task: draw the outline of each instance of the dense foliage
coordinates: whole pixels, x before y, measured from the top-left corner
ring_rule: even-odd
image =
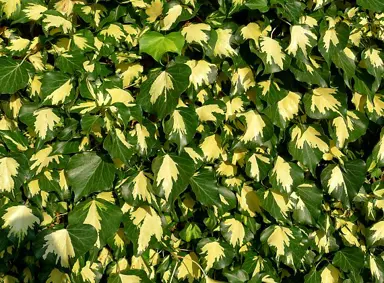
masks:
[[[335,1],[327,0],[114,0],[0,0],[0,282],[61,282],[220,282],[384,282],[384,184],[382,169],[384,165],[384,50],[384,2],[380,0]]]

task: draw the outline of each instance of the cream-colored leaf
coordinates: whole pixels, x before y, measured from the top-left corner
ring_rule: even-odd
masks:
[[[17,237],[22,240],[27,234],[28,229],[32,229],[35,223],[40,224],[40,219],[33,214],[31,209],[24,205],[19,205],[17,206],[12,206],[6,209],[6,211],[2,218],[4,222],[2,228],[8,228],[9,230],[8,237],[13,236]]]
[[[36,21],[40,19],[45,11],[47,10],[47,7],[37,4],[33,3],[29,3],[23,10],[23,11],[26,15],[27,18],[31,20]]]
[[[327,30],[324,35],[323,39],[324,43],[324,47],[327,53],[329,50],[331,42],[333,46],[336,46],[339,42],[339,41],[336,30],[334,28],[330,28],[332,29]]]
[[[149,179],[145,176],[144,171],[140,171],[137,175],[133,180],[132,183],[133,183],[133,187],[132,194],[134,199],[138,199],[144,201],[148,201],[146,202],[151,203],[152,199],[151,189],[152,187]]]
[[[258,196],[251,186],[243,185],[240,194],[241,195],[237,194],[237,199],[240,207],[242,211],[247,211],[251,217],[255,217],[256,213],[261,213],[261,202]]]
[[[17,118],[19,114],[19,112],[22,106],[22,102],[20,96],[16,95],[18,94],[12,94],[9,100],[9,107],[12,112],[12,116],[15,118]]]
[[[168,91],[170,91],[174,89],[174,88],[171,75],[165,71],[162,71],[154,81],[151,86],[149,91],[151,104],[154,104],[160,96],[164,96],[164,103],[167,103],[167,95]]]
[[[370,99],[367,99],[366,104],[368,112],[372,113],[375,112],[376,112],[378,116],[384,116],[384,95],[380,94],[375,94],[372,101],[372,103]]]
[[[193,148],[189,147],[184,147],[184,151],[188,154],[195,164],[197,164],[197,162],[202,160],[202,158]]]
[[[95,244],[95,246],[100,247],[100,244],[99,233],[101,229],[101,217],[99,214],[98,209],[105,209],[104,205],[101,203],[94,200],[91,200],[84,208],[84,210],[88,210],[87,215],[83,223],[92,225],[96,230],[98,235],[97,236],[97,240]]]
[[[180,111],[179,110],[175,110],[172,114],[173,124],[171,133],[176,133],[180,135],[180,136],[188,134],[187,133],[187,131],[184,119],[180,113]]]
[[[262,33],[260,26],[256,23],[252,23],[252,22],[245,26],[241,29],[241,34],[244,39],[252,39],[257,45],[259,37],[263,34]]]
[[[48,167],[50,163],[54,161],[59,164],[59,158],[63,157],[60,155],[50,155],[52,151],[52,147],[50,145],[46,145],[48,146],[40,150],[36,153],[32,155],[30,161],[33,162],[32,167],[31,165],[31,170],[33,170],[37,168],[36,174],[39,174],[44,168]]]
[[[377,281],[378,282],[382,282],[384,278],[384,276],[383,272],[379,266],[379,265],[376,261],[374,257],[375,256],[370,255],[369,258],[369,264],[370,270],[372,277],[374,277]]]
[[[294,92],[289,91],[287,95],[281,100],[277,103],[278,110],[280,115],[283,119],[285,121],[290,121],[294,116],[298,114],[299,110],[299,105],[301,97],[301,96]]]
[[[203,122],[211,121],[215,122],[217,120],[215,116],[214,117],[214,113],[224,115],[224,111],[216,104],[207,104],[209,105],[204,105],[196,109],[196,112],[200,121]]]
[[[223,150],[221,146],[221,141],[219,135],[213,135],[209,136],[204,139],[200,146],[207,161],[210,162],[217,159],[223,154]]]
[[[10,18],[17,10],[21,5],[21,0],[0,0],[2,10],[5,14],[7,18]]]
[[[19,163],[14,159],[10,157],[2,157],[4,158],[0,158],[0,192],[12,192],[14,188],[15,183],[13,177],[15,177],[18,175]]]
[[[138,79],[143,71],[143,66],[140,64],[135,63],[131,64],[125,63],[120,64],[116,65],[116,70],[121,76],[123,80],[123,88],[126,88],[130,86],[137,77]]]
[[[150,135],[146,127],[145,126],[138,123],[135,126],[135,131],[137,138],[137,143],[142,153],[146,153],[147,151],[148,146],[146,140],[146,138],[150,137]]]
[[[336,131],[336,137],[339,144],[339,147],[342,148],[349,137],[349,134],[348,127],[343,117],[341,116],[339,116],[332,121],[332,125],[335,127]]]
[[[261,46],[261,51],[266,54],[266,62],[271,65],[273,63],[279,66],[280,70],[284,68],[284,62],[286,55],[283,51],[281,46],[278,41],[275,40],[269,37],[263,36],[259,38],[261,38],[260,48]]]
[[[35,120],[36,119],[34,124],[35,130],[38,135],[42,140],[46,137],[48,130],[52,131],[55,125],[60,122],[60,117],[58,116],[54,113],[52,108],[42,108],[32,112],[35,117]]]
[[[72,243],[71,239],[67,230],[65,229],[60,229],[49,234],[44,237],[44,239],[46,242],[42,248],[46,248],[45,252],[43,255],[43,259],[46,259],[49,253],[52,253],[56,255],[56,265],[60,258],[60,265],[64,267],[69,267],[69,259],[75,257],[75,252]]]
[[[230,42],[231,44],[232,31],[229,29],[222,29],[220,28],[216,30],[217,38],[217,40],[216,40],[213,52],[215,56],[222,57],[231,57],[235,55],[236,55],[236,51],[232,48]]]
[[[258,183],[260,180],[260,171],[257,160],[258,159],[262,161],[264,163],[270,164],[270,160],[266,157],[260,154],[254,153],[256,154],[252,154],[249,158],[248,161],[250,164],[250,177],[255,179]]]
[[[193,279],[199,279],[201,276],[201,272],[199,266],[195,263],[198,263],[198,259],[197,255],[193,252],[191,252],[191,253],[185,256],[179,266],[177,275],[177,279],[181,280],[182,279],[188,278],[188,281],[191,283],[195,280]]]
[[[313,112],[317,109],[320,113],[325,114],[327,110],[329,110],[337,112],[341,106],[341,102],[340,102],[332,95],[336,94],[337,90],[333,88],[317,88],[313,90],[313,94],[311,98],[312,102],[311,103],[311,111]]]
[[[140,277],[135,275],[131,275],[119,274],[120,279],[122,283],[138,283],[142,282],[142,281]]]
[[[173,24],[177,21],[178,18],[181,14],[183,9],[181,5],[176,4],[169,9],[166,15],[162,21],[162,30],[169,30]]]
[[[187,43],[196,43],[202,45],[208,42],[209,37],[207,34],[211,29],[211,27],[207,24],[203,23],[200,23],[196,24],[190,24],[187,26],[183,27],[182,31],[181,32],[183,36],[184,36]]]
[[[107,37],[112,37],[116,40],[119,41],[125,38],[125,34],[122,28],[118,25],[114,24],[110,24],[109,26],[101,31],[100,34]]]
[[[167,201],[169,200],[169,197],[171,193],[175,182],[178,180],[179,172],[177,165],[173,160],[167,153],[163,158],[162,163],[157,174],[156,181],[157,186],[161,186],[164,191],[164,194]]]
[[[66,34],[70,33],[70,32],[72,29],[72,22],[64,18],[64,17],[53,15],[48,14],[47,16],[46,14],[44,20],[43,18],[43,23],[45,23],[45,29],[50,29],[51,27],[58,28],[62,28],[63,32]]]
[[[372,65],[375,68],[379,68],[384,66],[384,63],[380,55],[380,50],[372,48],[371,48],[364,53],[364,58],[368,60]]]
[[[110,94],[111,98],[111,104],[117,103],[120,102],[126,105],[127,105],[134,102],[134,98],[132,96],[129,92],[119,88],[113,88],[111,89],[106,89],[109,94]]]
[[[312,28],[313,27],[317,26],[318,24],[317,20],[314,18],[310,16],[302,16],[301,18],[300,16],[299,22],[300,24],[304,24],[307,25]]]
[[[284,256],[285,254],[285,247],[289,247],[290,245],[290,238],[294,239],[292,231],[289,228],[285,227],[275,226],[273,231],[269,237],[267,241],[268,245],[276,248],[276,255],[277,257]]]
[[[87,48],[91,48],[92,47],[88,44],[87,39],[83,35],[79,34],[80,35],[75,34],[73,37],[73,41],[74,43],[79,49],[83,50]]]
[[[315,34],[309,30],[299,25],[295,25],[291,27],[291,39],[290,44],[287,48],[286,51],[294,56],[296,56],[298,48],[299,49],[300,49],[305,57],[307,57],[307,46],[311,47],[310,42],[311,38],[313,40],[317,40],[317,38],[316,34]]]
[[[269,190],[264,193],[264,199],[266,199],[267,198],[269,194],[271,194],[274,200],[279,207],[280,209],[281,214],[286,218],[287,217],[287,213],[292,209],[291,203],[290,203],[289,199],[280,193],[275,191]]]
[[[46,282],[47,283],[68,283],[70,282],[70,278],[68,274],[60,271],[59,269],[55,268],[50,272],[50,273],[48,278]]]
[[[348,195],[346,186],[342,172],[339,166],[337,165],[332,169],[330,178],[328,181],[329,192],[330,194],[335,190],[340,190],[340,186],[342,190],[343,188],[345,192]]]
[[[206,262],[206,266],[205,270],[208,271],[213,267],[214,263],[218,261],[225,256],[224,249],[218,242],[211,242],[206,244],[201,248],[202,254],[204,254],[204,255]]]
[[[303,132],[300,128],[299,126],[295,126],[292,131],[292,140],[296,140],[295,144],[298,149],[303,149],[304,147],[304,143],[306,143],[309,147],[318,149],[322,152],[325,153],[329,151],[329,147],[328,144],[321,139],[321,133],[317,131],[314,127],[310,126]]]
[[[77,2],[81,2],[78,0],[58,0],[60,1],[56,2],[54,6],[55,10],[56,10],[65,15],[68,16],[72,14],[74,5]]]
[[[243,136],[241,137],[241,141],[245,142],[249,142],[256,141],[261,138],[263,137],[263,131],[266,126],[265,122],[264,121],[259,113],[253,110],[249,110],[248,112],[237,115],[240,117],[245,117],[246,127],[246,129]]]
[[[321,273],[321,283],[338,283],[340,278],[340,271],[335,267],[331,264],[328,264],[323,270]]]
[[[163,9],[163,4],[161,0],[153,0],[150,5],[148,5],[145,11],[148,17],[147,20],[149,23],[153,23],[162,13]]]
[[[371,238],[372,236],[372,243],[374,243],[383,239],[384,237],[384,221],[380,221],[376,223],[370,228],[371,234],[372,232]]]
[[[248,91],[250,88],[255,86],[256,85],[254,77],[254,75],[251,68],[249,67],[244,67],[236,70],[233,74],[231,80],[232,83],[236,92],[237,92],[242,88],[244,92]]]
[[[190,84],[192,84],[196,90],[200,87],[206,85],[213,83],[213,82],[216,77],[217,73],[217,69],[216,65],[210,63],[204,60],[190,60],[185,63],[191,68],[191,74],[189,78]]]
[[[146,206],[142,206],[144,207],[139,207],[131,213],[131,219],[135,225],[139,228],[138,245],[138,253],[145,251],[149,244],[151,237],[154,235],[159,242],[163,236],[163,232],[161,219],[152,207]]]
[[[10,42],[9,46],[7,46],[7,49],[10,51],[16,52],[20,52],[28,48],[29,44],[30,44],[30,40],[24,38],[18,37],[17,38],[11,39]]]
[[[53,105],[58,105],[64,102],[68,96],[70,96],[71,91],[73,87],[71,80],[72,79],[69,79],[62,85],[45,98],[45,101],[50,99]]]
[[[230,244],[234,247],[237,245],[242,245],[245,235],[245,230],[243,224],[239,221],[233,218],[232,218],[224,221],[224,225],[228,227],[228,233],[230,233],[230,241],[229,239]]]
[[[28,59],[32,64],[34,67],[36,71],[44,71],[45,69],[45,65],[43,61],[42,53],[40,52],[38,52],[28,57]]]

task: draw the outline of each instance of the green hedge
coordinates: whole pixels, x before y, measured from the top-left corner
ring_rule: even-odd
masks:
[[[382,171],[384,164],[384,50],[384,0],[337,1],[327,0],[103,0],[0,0],[0,282],[85,282],[131,283],[142,282],[280,282],[337,283],[384,282],[384,180]]]

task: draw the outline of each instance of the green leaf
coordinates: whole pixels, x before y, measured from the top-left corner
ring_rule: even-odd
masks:
[[[193,191],[196,196],[197,200],[201,202],[204,205],[210,206],[211,205],[216,205],[220,204],[219,193],[217,188],[218,186],[213,172],[204,168],[194,174],[190,179],[190,184]]]
[[[134,153],[134,147],[129,141],[122,131],[119,129],[115,129],[115,130],[110,132],[109,134],[105,139],[103,145],[104,149],[107,150],[110,155],[113,159],[118,159],[124,163],[124,164],[129,165],[130,163],[130,159]]]
[[[165,36],[158,32],[153,31],[149,31],[142,36],[139,41],[140,52],[146,53],[152,56],[156,61],[160,61],[163,55],[168,52],[176,53],[180,55],[183,47],[185,43],[185,39],[180,32],[173,32]]]
[[[377,12],[384,12],[384,3],[379,0],[357,0],[357,4],[365,9],[372,10],[370,11]]]
[[[70,158],[66,171],[69,185],[70,185],[75,195],[75,199],[78,200],[82,197],[85,197],[95,192],[105,191],[111,189],[113,184],[115,173],[115,169],[112,163],[106,161],[104,157],[98,155],[92,152],[85,153],[77,154]]]
[[[70,102],[74,97],[74,84],[71,77],[62,73],[58,72],[49,72],[44,75],[42,81],[42,85],[41,90],[44,97],[44,103],[47,105],[58,105]]]
[[[14,60],[10,58],[0,58],[0,94],[12,94],[21,89],[26,87],[29,79],[32,74],[33,70],[32,65],[29,63],[24,61],[20,62]]]
[[[355,247],[347,247],[337,252],[334,257],[332,263],[336,266],[340,267],[344,272],[348,272],[349,271],[358,273],[364,266],[364,254],[359,248]]]

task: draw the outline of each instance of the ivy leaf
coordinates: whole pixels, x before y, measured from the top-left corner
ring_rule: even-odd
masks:
[[[74,96],[74,84],[71,77],[62,73],[58,72],[49,72],[44,75],[42,81],[41,91],[44,98],[44,103],[48,105],[59,105],[64,103],[68,103]]]
[[[170,52],[176,53],[180,55],[183,47],[185,43],[185,39],[180,32],[173,32],[165,36],[158,32],[153,31],[149,31],[142,36],[139,41],[140,52],[146,53],[152,56],[156,61],[160,61],[162,57],[165,53]]]
[[[210,206],[211,205],[216,205],[220,204],[219,193],[217,186],[218,186],[215,179],[214,174],[212,171],[203,168],[197,172],[191,177],[189,181],[193,191],[195,194],[197,199],[204,205]]]
[[[148,79],[141,85],[139,94],[136,101],[142,106],[144,110],[154,113],[160,118],[162,118],[169,114],[176,108],[180,94],[185,91],[189,84],[189,77],[191,73],[191,69],[185,64],[175,64],[162,71],[160,70],[151,73]]]
[[[352,272],[357,272],[357,273],[363,268],[364,264],[364,254],[359,248],[355,247],[347,247],[337,252],[334,257],[332,262],[334,265],[339,267],[345,272],[351,271]]]
[[[383,12],[384,10],[384,3],[379,0],[357,0],[357,4],[365,9],[372,10],[370,11],[377,12]]]
[[[78,200],[82,197],[85,197],[95,192],[103,191],[111,189],[115,174],[115,168],[112,163],[107,161],[102,157],[92,152],[83,153],[74,155],[69,161],[66,172],[67,174],[68,182],[75,194],[75,199]]]
[[[366,167],[364,161],[356,159],[351,161],[345,162],[344,166],[336,165],[329,165],[322,171],[321,176],[321,182],[323,187],[327,189],[328,193],[335,197],[337,199],[341,201],[346,207],[350,207],[350,203],[356,195],[364,182],[366,169],[364,168]]]
[[[128,141],[126,136],[124,134],[120,129],[114,129],[116,130],[110,132],[108,136],[105,139],[103,145],[104,149],[108,151],[111,157],[115,159],[118,159],[124,163],[124,164],[129,165],[130,161],[130,159],[134,153],[134,146]]]
[[[30,76],[33,72],[33,68],[31,64],[25,61],[21,62],[16,61],[10,58],[0,58],[0,94],[12,94],[26,86],[28,82]]]

